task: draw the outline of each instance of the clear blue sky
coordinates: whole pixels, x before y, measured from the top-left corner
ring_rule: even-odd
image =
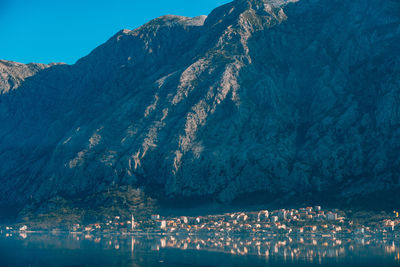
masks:
[[[34,62],[44,63],[57,62],[63,62],[71,64],[87,54],[97,46],[104,42],[119,30],[124,29],[134,29],[152,19],[162,15],[169,14],[188,16],[208,15],[216,6],[231,2],[231,0],[107,0],[0,0],[0,59],[3,59],[25,63]]]

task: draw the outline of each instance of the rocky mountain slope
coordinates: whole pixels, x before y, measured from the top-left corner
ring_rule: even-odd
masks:
[[[227,203],[256,200],[265,204],[277,199],[285,203],[293,201],[352,203],[374,196],[376,206],[385,207],[400,203],[400,199],[388,199],[389,193],[400,189],[400,2],[396,0],[302,0],[298,1],[256,0],[237,0],[214,10],[210,15],[193,18],[164,15],[134,30],[123,30],[73,65],[56,65],[45,69],[43,65],[15,65],[0,68],[0,125],[0,209],[5,217],[27,206],[37,206],[55,197],[71,199],[77,196],[95,194],[116,186],[130,185],[142,189],[160,200],[184,200],[190,205],[210,201]]]
[[[39,71],[54,65],[54,64],[47,65],[45,64],[38,64],[34,63],[28,64],[24,64],[2,60],[0,60],[0,95],[8,92],[11,90],[17,89],[25,80],[25,79],[30,77],[34,75]]]

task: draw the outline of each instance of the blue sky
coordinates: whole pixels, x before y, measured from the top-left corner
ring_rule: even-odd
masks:
[[[0,59],[3,59],[25,63],[34,62],[44,63],[57,62],[63,62],[71,64],[87,54],[97,46],[104,42],[119,30],[124,29],[134,29],[152,19],[162,15],[169,14],[189,16],[207,15],[217,6],[230,2],[232,0],[154,0],[148,1],[134,0],[24,0],[0,0]]]

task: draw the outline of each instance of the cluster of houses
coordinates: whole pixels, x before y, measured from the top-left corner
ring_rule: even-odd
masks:
[[[282,209],[270,211],[264,210],[249,212],[237,212],[214,215],[199,216],[193,217],[184,216],[174,217],[164,217],[158,214],[154,214],[145,219],[139,220],[135,220],[133,214],[129,220],[123,219],[119,216],[110,217],[105,219],[101,222],[85,225],[76,224],[72,225],[68,231],[74,233],[83,233],[87,234],[106,233],[130,234],[151,233],[170,235],[207,235],[220,236],[238,234],[267,235],[277,235],[302,236],[306,235],[323,236],[357,235],[376,235],[389,234],[400,236],[400,220],[397,215],[392,218],[384,220],[379,227],[374,227],[354,226],[352,221],[346,217],[344,212],[336,209],[328,210],[323,210],[320,206],[295,209]],[[25,225],[15,229],[8,227],[0,229],[2,231],[13,231],[26,232],[29,228]]]
[[[346,222],[345,217],[339,216],[339,210],[325,211],[319,206],[288,210],[284,209],[271,211],[265,210],[254,212],[238,212],[219,215],[213,215],[194,217],[189,217],[183,216],[175,218],[162,218],[158,215],[152,215],[151,219],[155,221],[157,230],[172,233],[195,233],[199,234],[216,233],[224,234],[247,233],[258,234],[256,233],[273,234],[301,234],[306,233],[329,232],[330,234],[342,231],[342,227]]]
[[[152,233],[176,235],[182,234],[193,235],[213,235],[250,234],[275,235],[312,235],[329,236],[352,235],[372,235],[394,233],[392,234],[400,233],[400,220],[397,218],[388,219],[382,222],[381,227],[377,228],[363,227],[354,227],[352,221],[345,217],[344,212],[336,209],[330,210],[324,210],[319,206],[296,209],[282,209],[270,211],[265,210],[250,212],[237,212],[214,215],[199,216],[193,217],[186,216],[172,217],[164,217],[158,214],[154,214],[145,220],[135,221],[134,216],[129,220],[123,220],[118,216],[109,218],[102,222],[83,226],[77,224],[72,227],[71,232],[82,232],[89,233],[102,232],[133,233],[137,234],[144,233]]]

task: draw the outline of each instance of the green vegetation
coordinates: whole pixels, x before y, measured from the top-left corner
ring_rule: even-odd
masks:
[[[384,211],[379,212],[373,211],[351,211],[351,210],[346,212],[349,219],[353,221],[353,226],[358,227],[362,225],[370,227],[376,227],[380,225],[383,220],[390,218],[393,216],[392,214]]]
[[[62,229],[69,228],[74,224],[91,223],[108,218],[112,218],[116,216],[120,216],[122,220],[129,220],[132,214],[139,219],[143,218],[154,212],[157,205],[155,200],[149,197],[140,189],[135,189],[130,186],[112,188],[106,191],[90,195],[84,198],[73,198],[67,199],[60,196],[54,197],[38,206],[36,205],[24,210],[20,220],[21,224],[29,224],[31,229],[49,229],[60,228]]]

